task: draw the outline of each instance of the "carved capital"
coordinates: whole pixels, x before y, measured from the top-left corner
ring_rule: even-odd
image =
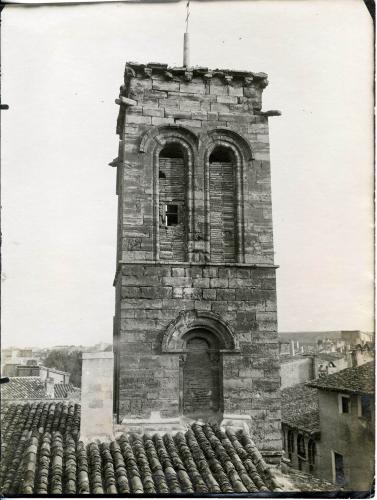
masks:
[[[231,85],[232,79],[233,81],[233,76],[231,75],[224,75],[224,79],[227,84],[230,85]]]
[[[252,78],[254,77],[249,76],[244,78],[244,84],[246,87],[250,87],[252,84],[254,79]]]
[[[129,78],[135,77],[135,72],[130,66],[126,66],[125,69],[125,81],[131,79]]]
[[[145,67],[143,71],[145,76],[148,78],[151,78],[152,74],[152,69],[148,67]]]

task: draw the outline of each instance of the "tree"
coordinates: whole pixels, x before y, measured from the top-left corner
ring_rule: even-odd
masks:
[[[55,349],[50,351],[44,361],[44,366],[52,368],[70,373],[70,383],[77,387],[81,387],[82,359],[82,352],[78,350],[76,351],[69,352],[65,350],[59,350]]]

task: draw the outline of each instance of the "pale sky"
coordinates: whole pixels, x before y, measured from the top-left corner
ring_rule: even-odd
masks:
[[[124,61],[155,62],[181,65],[185,2],[162,4],[113,4],[49,7],[26,7],[6,6],[2,13],[2,101],[11,107],[2,113],[2,229],[3,234],[2,345],[23,345],[90,344],[112,340],[116,231],[115,170],[107,165],[117,155],[118,141],[115,130],[118,107],[113,103],[123,82]],[[373,83],[372,22],[362,0],[262,0],[244,2],[191,2],[191,64],[219,68],[241,69],[268,72],[270,84],[264,91],[264,110],[279,109],[284,115],[270,119],[272,186],[277,281],[279,331],[308,330],[373,329]]]

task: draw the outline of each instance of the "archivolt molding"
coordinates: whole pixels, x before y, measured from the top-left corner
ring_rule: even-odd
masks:
[[[196,329],[203,329],[212,333],[217,339],[219,350],[229,350],[235,352],[239,352],[239,347],[238,342],[230,325],[224,321],[221,317],[214,313],[194,310],[182,311],[175,320],[170,323],[165,331],[162,341],[162,353],[174,353],[178,354],[184,352],[186,348],[186,343],[189,332]]]
[[[197,135],[186,127],[178,125],[162,125],[164,126],[155,127],[148,130],[142,137],[139,148],[139,152],[146,153],[150,152],[156,147],[156,143],[162,146],[169,142],[178,142],[183,145],[190,145],[193,152],[197,149],[198,141]]]
[[[207,161],[211,153],[216,146],[221,145],[228,147],[235,153],[238,162],[242,160],[246,162],[253,160],[253,154],[252,149],[248,140],[238,132],[233,130],[221,127],[219,127],[209,131],[206,135],[201,136],[202,148],[205,153],[205,158]]]

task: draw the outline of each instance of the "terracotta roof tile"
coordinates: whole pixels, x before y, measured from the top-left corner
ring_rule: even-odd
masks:
[[[151,494],[204,493],[238,493],[266,491],[279,491],[279,486],[250,437],[243,433],[225,432],[219,426],[194,424],[184,433],[157,435],[123,435],[110,443],[91,442],[86,446],[79,440],[80,406],[72,402],[12,404],[4,411],[2,423],[2,460],[0,472],[0,490],[3,495],[22,494],[92,494],[147,493]]]
[[[71,384],[55,384],[54,386],[54,390],[55,398],[58,399],[67,399],[74,400],[79,402],[81,399],[81,389],[76,387]]]
[[[10,377],[9,382],[1,385],[1,396],[2,400],[29,399],[49,399],[46,392],[45,385],[44,381],[39,377]]]
[[[297,384],[297,385],[281,390],[281,400],[282,422],[292,427],[311,433],[315,433],[320,431],[319,418],[319,408],[317,390],[313,388],[308,387],[304,384]]]
[[[349,393],[366,394],[374,394],[375,390],[375,375],[374,360],[363,365],[351,368],[347,368],[338,372],[317,379],[306,384],[310,387],[326,390]]]

